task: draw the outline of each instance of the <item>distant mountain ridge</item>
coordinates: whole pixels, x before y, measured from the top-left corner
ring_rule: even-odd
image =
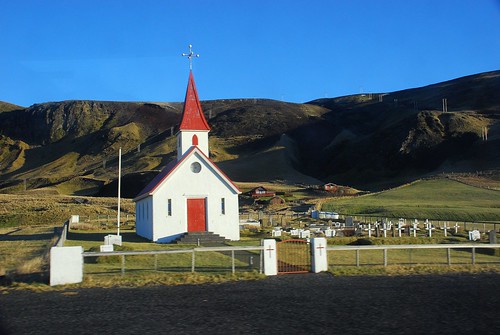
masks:
[[[500,71],[493,71],[427,86],[384,94],[369,93],[328,99],[319,99],[303,104],[290,103],[265,99],[241,99],[202,101],[203,110],[212,128],[210,136],[211,156],[231,178],[237,181],[266,181],[279,180],[291,183],[311,183],[332,182],[369,190],[375,190],[433,174],[498,169],[500,160],[500,94]],[[26,108],[0,102],[0,145],[0,192],[17,192],[25,189],[44,188],[64,194],[98,194],[106,191],[106,186],[116,178],[116,155],[120,146],[123,150],[124,183],[127,196],[133,197],[140,187],[175,156],[175,137],[182,110],[182,103],[161,103],[86,101],[78,100],[37,104]],[[443,112],[443,99],[447,99],[448,112]],[[482,140],[486,128],[488,140]]]

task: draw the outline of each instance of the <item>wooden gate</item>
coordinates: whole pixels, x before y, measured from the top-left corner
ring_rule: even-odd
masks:
[[[277,243],[277,258],[278,274],[299,273],[303,273],[310,272],[311,268],[311,260],[310,245],[307,241],[298,239],[293,239],[291,240],[286,240]]]

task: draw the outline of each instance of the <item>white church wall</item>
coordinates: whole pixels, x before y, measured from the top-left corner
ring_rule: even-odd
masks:
[[[208,203],[208,230],[231,240],[240,240],[239,219],[239,215],[238,208],[239,204],[237,195],[227,192],[214,194]],[[225,214],[222,214],[221,205],[221,199],[224,198],[225,204]]]
[[[165,182],[154,194],[154,241],[168,242],[187,231],[187,198],[206,198],[206,204],[207,230],[218,234],[232,240],[239,240],[239,219],[238,196],[210,166],[200,154],[196,153],[182,162],[178,169],[169,176]],[[202,166],[199,172],[193,172],[190,165],[196,162]],[[221,215],[221,198],[225,198],[225,214]],[[168,199],[171,199],[172,207],[171,216],[168,212]]]
[[[152,197],[147,197],[136,202],[136,232],[138,235],[148,239],[153,240],[154,236],[153,231],[153,213]]]
[[[178,159],[192,147],[193,143],[192,144],[193,135],[197,135],[198,143],[197,147],[209,158],[209,152],[208,131],[195,131],[183,130],[180,134],[179,138],[178,149],[177,148],[178,154]]]
[[[187,231],[186,207],[183,203],[183,198],[179,186],[172,186],[170,183],[165,187],[160,188],[154,195],[153,202],[155,210],[154,215],[154,234],[153,241],[164,243],[170,242]],[[170,211],[169,208],[169,199],[170,201]]]

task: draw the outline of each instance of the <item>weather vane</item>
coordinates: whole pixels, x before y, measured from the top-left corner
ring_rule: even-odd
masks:
[[[201,56],[199,54],[195,54],[192,50],[192,46],[190,43],[189,48],[189,53],[183,53],[182,56],[186,56],[189,60],[190,66],[190,70],[192,70],[192,59],[193,57],[197,57]]]

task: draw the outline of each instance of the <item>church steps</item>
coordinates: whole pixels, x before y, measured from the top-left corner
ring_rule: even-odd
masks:
[[[210,232],[188,232],[183,235],[174,241],[174,243],[181,244],[197,244],[206,246],[210,244],[211,245],[217,245],[224,244],[230,241],[217,234]]]

